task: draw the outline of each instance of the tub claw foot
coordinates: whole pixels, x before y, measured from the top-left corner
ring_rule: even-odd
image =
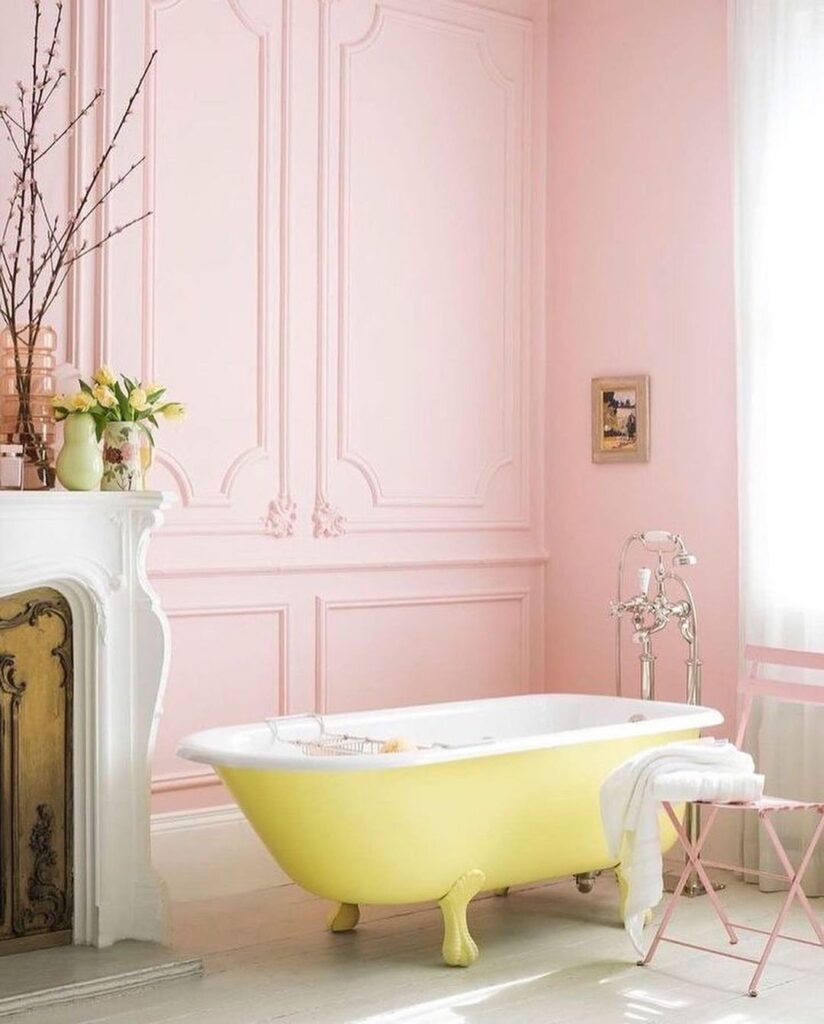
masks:
[[[511,887],[506,886],[493,890],[493,895],[497,897],[503,898],[508,896]]]
[[[443,959],[446,965],[468,967],[477,960],[479,953],[478,948],[469,931],[466,916],[469,902],[482,888],[485,881],[485,873],[479,869],[473,869],[462,876],[439,902],[444,922],[444,936],[442,950]]]
[[[330,913],[328,920],[328,927],[334,933],[341,933],[354,930],[359,922],[360,912],[358,904],[342,903]]]

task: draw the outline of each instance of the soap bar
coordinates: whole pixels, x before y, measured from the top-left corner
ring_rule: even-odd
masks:
[[[411,741],[402,737],[396,737],[385,741],[381,749],[381,753],[396,753],[416,750],[417,746]]]

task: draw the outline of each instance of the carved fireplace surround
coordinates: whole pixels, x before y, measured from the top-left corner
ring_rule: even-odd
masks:
[[[0,492],[0,597],[38,586],[50,586],[61,592],[71,605],[74,627],[74,943],[107,946],[123,938],[166,941],[166,909],[163,885],[153,871],[150,858],[150,761],[167,673],[168,627],[146,576],[145,559],[150,531],[161,522],[168,498],[157,492],[134,493]]]

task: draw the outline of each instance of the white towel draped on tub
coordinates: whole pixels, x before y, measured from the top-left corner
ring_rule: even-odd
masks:
[[[675,802],[698,800],[740,801],[758,799],[763,793],[763,776],[755,775],[753,759],[729,742],[709,738],[657,747],[639,753],[611,772],[603,782],[600,793],[601,813],[610,856],[620,863],[628,887],[624,917],[625,927],[638,952],[643,955],[641,944],[644,913],[659,903],[663,894],[663,861],[659,829],[660,802],[664,800]]]

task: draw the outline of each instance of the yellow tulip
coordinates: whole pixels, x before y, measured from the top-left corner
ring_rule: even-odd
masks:
[[[145,411],[150,406],[145,389],[139,388],[135,388],[130,394],[128,400],[130,406],[135,410],[139,412]]]
[[[94,398],[86,392],[79,392],[69,398],[69,409],[73,412],[88,412],[94,404]]]
[[[117,403],[117,399],[114,393],[109,387],[103,385],[99,385],[93,389],[93,394],[95,399],[100,406],[104,408],[113,408]]]
[[[116,379],[112,371],[109,367],[104,365],[99,368],[93,376],[94,382],[99,385],[111,388],[115,385]]]
[[[66,410],[69,406],[69,400],[65,394],[58,394],[51,398],[51,405],[54,410]]]
[[[152,384],[145,385],[144,389],[149,397],[157,392],[161,391],[165,388],[162,384],[156,383],[150,383]]]
[[[183,403],[175,402],[171,402],[163,406],[160,410],[165,418],[171,421],[180,421],[186,416],[186,408]]]

